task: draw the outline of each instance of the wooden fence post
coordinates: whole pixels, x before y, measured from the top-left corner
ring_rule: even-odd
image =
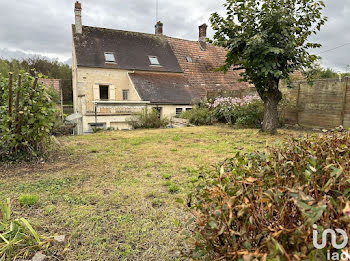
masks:
[[[35,77],[32,88],[32,91],[30,97],[30,99],[31,101],[34,97],[34,93],[35,94],[38,83],[38,77]]]
[[[18,78],[17,86],[16,99],[15,107],[16,119],[15,121],[17,125],[17,132],[16,132],[19,137],[20,132],[19,134],[18,128],[19,130],[21,129],[21,125],[22,117],[23,112],[20,112],[19,104],[20,102],[20,97],[21,91],[20,93],[21,83],[21,76],[19,73]]]
[[[297,116],[296,114],[297,118],[296,116],[297,120],[297,124],[300,125],[299,122],[299,103],[300,97],[301,87],[301,83],[298,83],[298,88],[296,102],[296,112]]]
[[[349,77],[346,76],[344,79],[344,83],[342,104],[342,108],[340,121],[340,125],[343,125],[344,127],[345,114],[347,93]]]
[[[21,80],[21,76],[19,73],[18,77],[17,88],[16,98],[15,109],[17,115],[19,111],[19,104],[20,96]]]

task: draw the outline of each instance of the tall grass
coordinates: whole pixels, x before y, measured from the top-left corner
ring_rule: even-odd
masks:
[[[43,249],[47,249],[50,245],[52,239],[41,237],[30,224],[25,218],[15,218],[17,219],[11,217],[11,202],[9,197],[4,202],[0,202],[0,261],[11,259],[21,258],[25,259],[32,256],[35,252]]]

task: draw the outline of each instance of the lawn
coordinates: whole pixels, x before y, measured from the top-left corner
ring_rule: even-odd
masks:
[[[277,136],[260,135],[257,130],[236,130],[226,127],[194,127],[192,128],[104,132],[91,135],[64,137],[58,139],[62,145],[62,152],[51,162],[29,167],[18,167],[0,170],[0,200],[9,197],[16,199],[25,194],[31,194],[39,197],[38,203],[31,207],[21,207],[18,201],[13,202],[15,215],[21,215],[28,218],[41,232],[67,236],[66,260],[184,260],[180,252],[188,249],[184,225],[190,216],[186,206],[186,196],[197,177],[198,172],[213,168],[218,162],[233,155],[239,151],[245,152],[264,149],[266,145],[275,146],[288,137],[302,135],[302,133],[288,130],[281,130]]]

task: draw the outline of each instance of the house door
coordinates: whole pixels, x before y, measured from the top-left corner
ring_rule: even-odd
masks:
[[[162,114],[162,107],[154,107],[154,108],[157,112],[158,113],[158,117],[160,118]]]

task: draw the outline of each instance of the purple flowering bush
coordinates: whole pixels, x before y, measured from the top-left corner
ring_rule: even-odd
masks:
[[[220,122],[224,122],[233,125],[241,126],[242,127],[257,128],[261,127],[261,123],[263,119],[264,108],[263,103],[259,96],[255,95],[249,95],[242,98],[234,97],[219,97],[214,100],[209,106],[212,111],[215,118]]]

